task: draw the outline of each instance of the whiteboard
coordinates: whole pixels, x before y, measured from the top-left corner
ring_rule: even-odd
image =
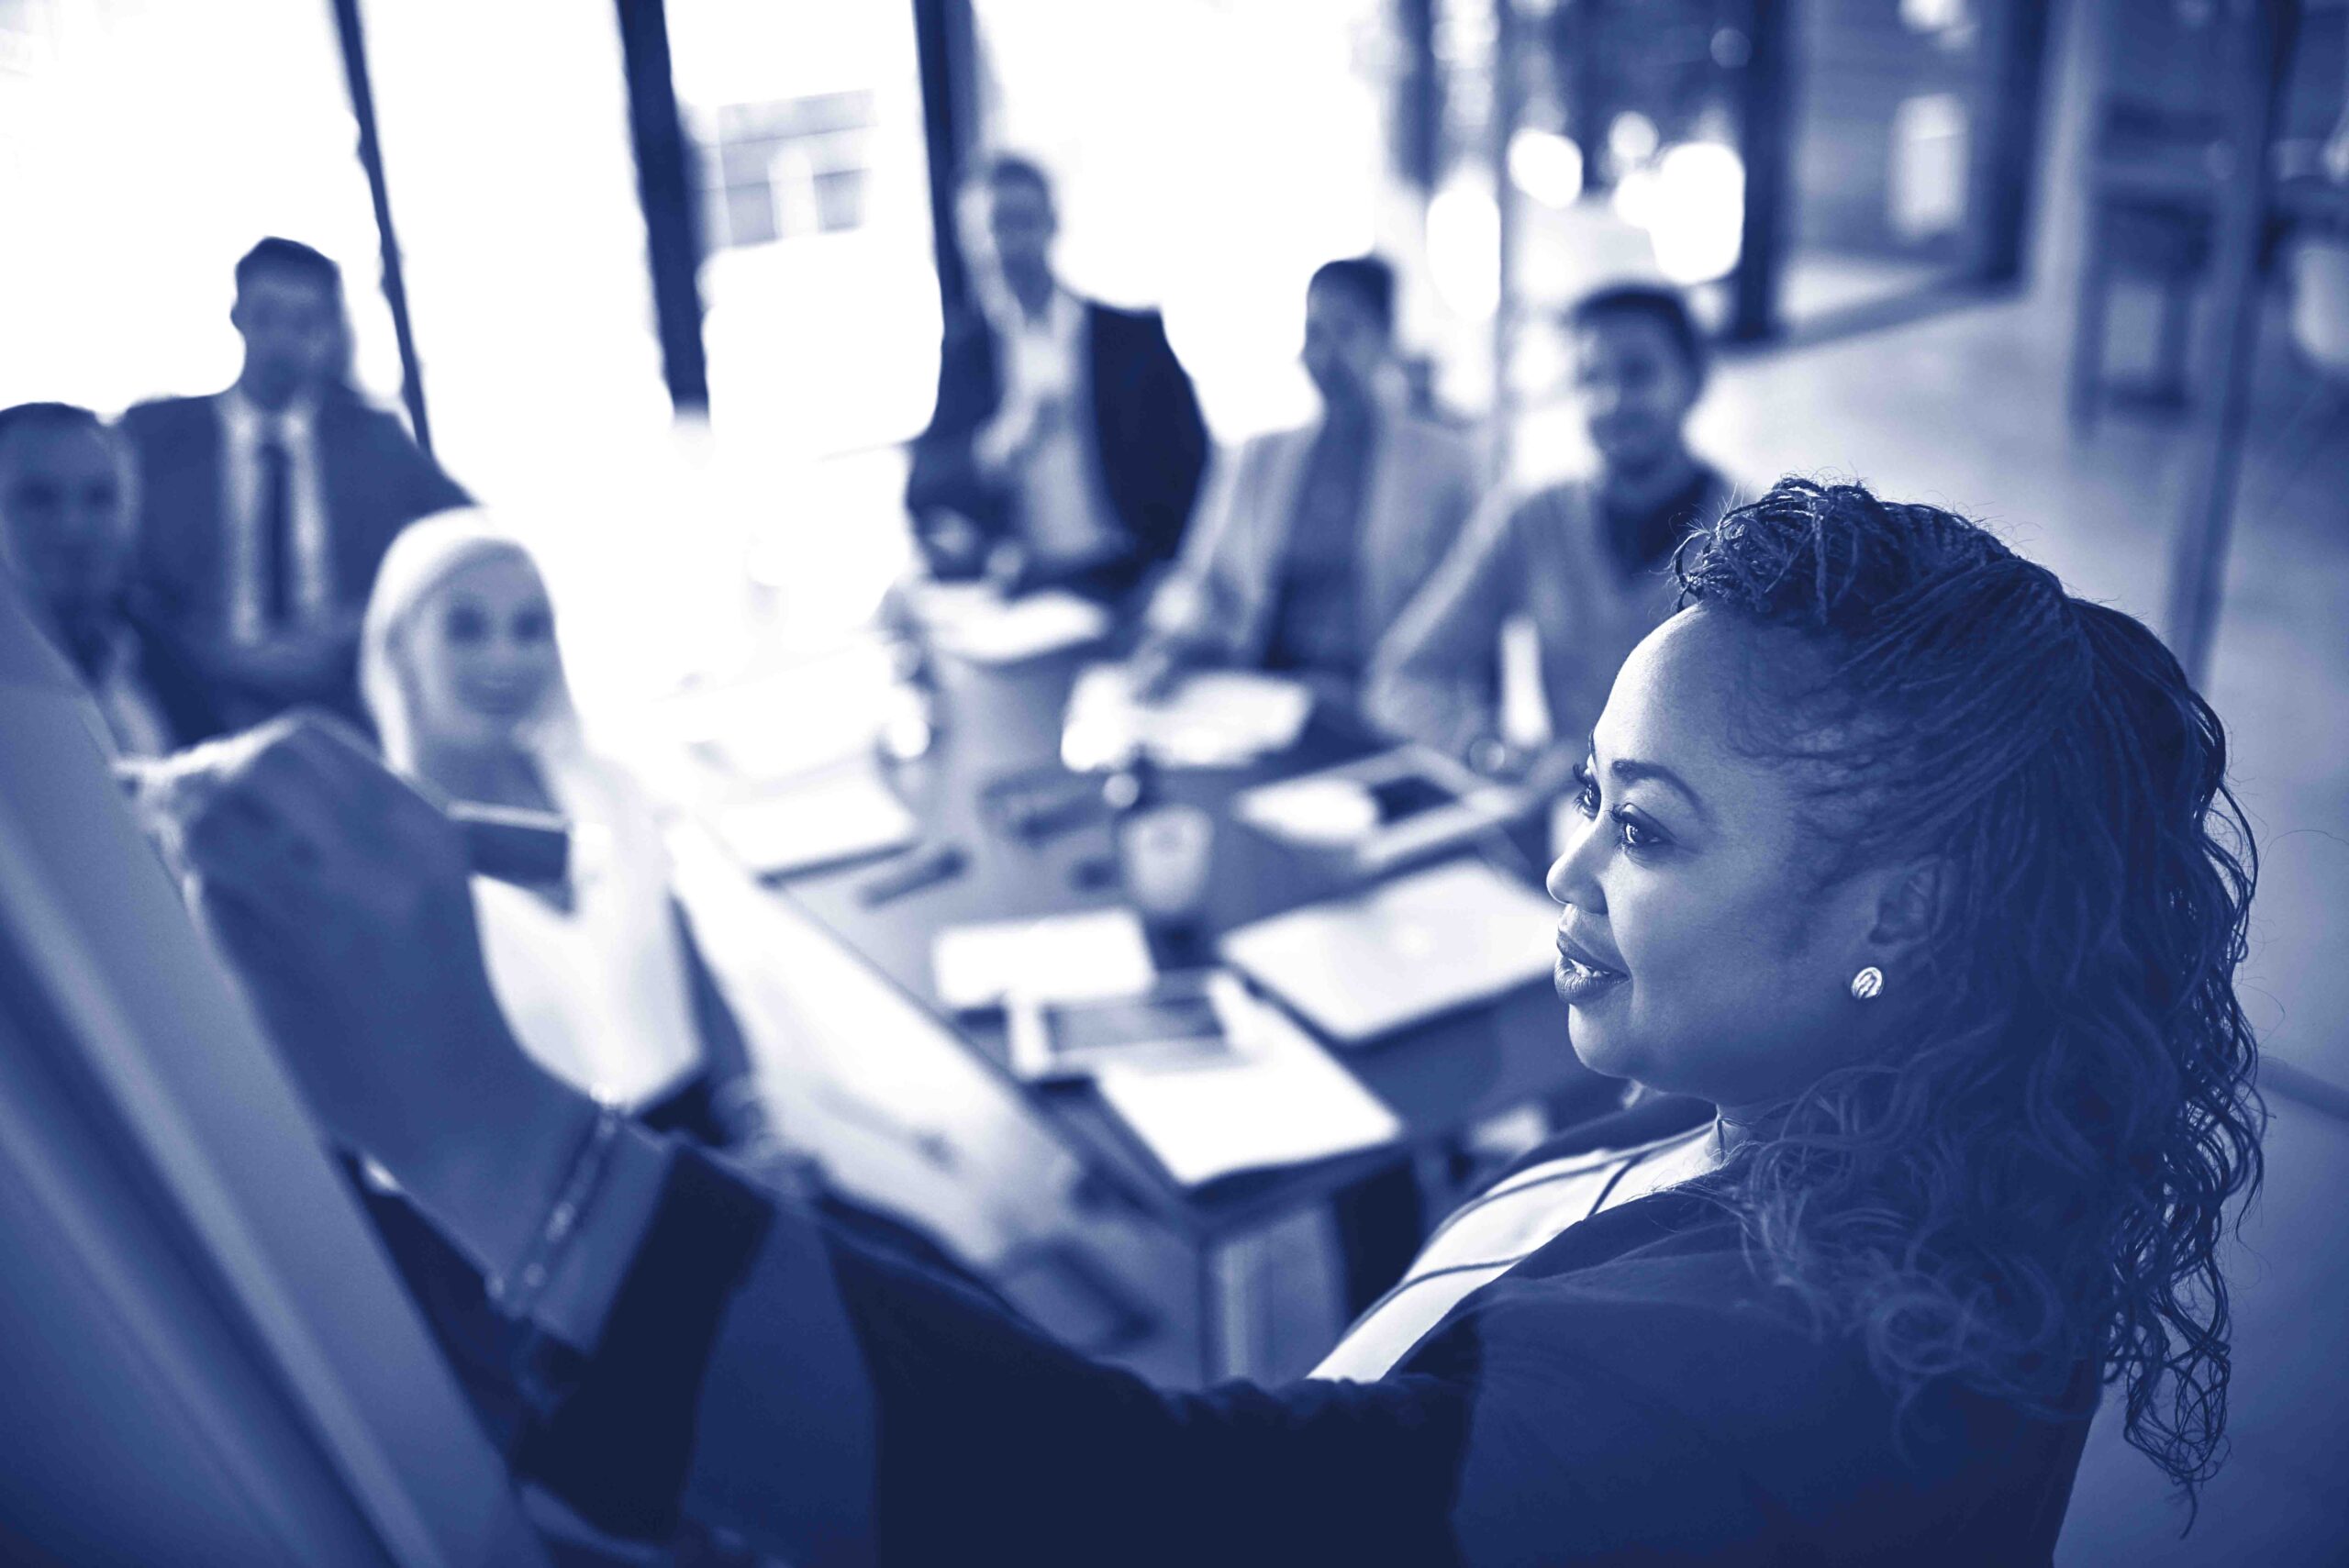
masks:
[[[504,1471],[243,1004],[204,948],[161,863],[128,817],[94,737],[96,715],[0,578],[0,1558],[11,1562],[382,1565],[429,1568],[546,1562],[510,1494]]]

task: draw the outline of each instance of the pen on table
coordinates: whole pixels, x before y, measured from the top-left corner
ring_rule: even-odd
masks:
[[[950,841],[912,851],[861,884],[856,895],[867,906],[876,906],[950,879],[963,870],[967,860],[961,847]]]

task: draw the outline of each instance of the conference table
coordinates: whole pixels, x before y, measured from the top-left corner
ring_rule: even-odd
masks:
[[[963,862],[955,874],[876,903],[864,896],[868,884],[892,868],[885,858],[770,880],[770,886],[943,1024],[970,1053],[1010,1082],[1093,1175],[1189,1244],[1198,1261],[1202,1367],[1213,1377],[1225,1359],[1213,1260],[1228,1240],[1344,1195],[1418,1157],[1446,1151],[1476,1122],[1535,1103],[1601,1108],[1613,1086],[1579,1065],[1567,1044],[1563,1010],[1543,982],[1406,1029],[1337,1058],[1402,1124],[1400,1140],[1378,1150],[1226,1177],[1189,1189],[1175,1182],[1088,1083],[1028,1084],[1013,1074],[1002,1013],[953,1013],[940,1002],[930,963],[933,940],[947,927],[1108,909],[1127,903],[1116,865],[1113,812],[1105,802],[1086,810],[1082,780],[1060,765],[1063,712],[1078,673],[1101,651],[1063,651],[1010,665],[980,665],[939,653],[925,658],[935,735],[921,755],[881,764],[885,780],[920,823],[924,845],[954,844]],[[1241,789],[1370,753],[1380,742],[1324,703],[1289,751],[1247,767],[1161,770],[1153,775],[1158,799],[1202,806],[1216,821],[1203,910],[1186,933],[1152,932],[1161,971],[1213,963],[1213,939],[1234,927],[1362,887],[1332,858],[1299,852],[1230,817],[1228,806]],[[1081,805],[1046,833],[1020,832],[990,803],[1006,785],[1059,791]],[[1531,822],[1485,845],[1492,863],[1530,883],[1541,874]]]

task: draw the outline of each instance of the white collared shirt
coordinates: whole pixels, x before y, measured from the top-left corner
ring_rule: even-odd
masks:
[[[273,432],[289,453],[295,578],[289,597],[296,620],[315,621],[328,615],[335,602],[335,584],[313,406],[299,402],[273,414],[256,406],[234,387],[217,400],[223,432],[223,514],[227,548],[228,633],[234,642],[250,645],[266,641],[273,629],[267,623],[262,570],[261,444]]]
[[[1067,416],[1051,435],[1039,442],[1017,477],[1021,536],[1032,552],[1047,563],[1077,565],[1094,562],[1115,549],[1117,536],[1095,468],[1085,360],[1087,347],[1084,306],[1072,294],[1056,287],[1041,319],[1031,318],[1000,283],[982,282],[978,295],[1002,347],[1002,417],[1015,417],[1049,401],[1061,401]]]

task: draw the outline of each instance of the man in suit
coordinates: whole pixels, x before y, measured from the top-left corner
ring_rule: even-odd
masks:
[[[1137,673],[1147,690],[1189,664],[1224,663],[1294,672],[1351,704],[1374,649],[1472,516],[1479,489],[1474,453],[1459,433],[1408,411],[1394,362],[1395,275],[1385,261],[1367,256],[1328,262],[1315,272],[1307,291],[1303,362],[1323,402],[1322,417],[1313,425],[1254,438],[1222,464],[1180,565],[1153,598]]]
[[[129,457],[120,438],[88,409],[61,403],[31,403],[0,410],[0,565],[21,591],[35,622],[69,662],[89,693],[104,727],[96,738],[116,757],[152,756],[173,750],[176,738],[164,706],[150,684],[141,640],[123,612],[122,595],[132,536],[133,483]]]
[[[395,417],[364,404],[338,373],[345,331],[340,272],[327,256],[290,239],[264,239],[238,262],[232,321],[244,342],[243,365],[235,385],[214,396],[160,400],[130,408],[121,425],[137,455],[140,497],[135,567],[136,605],[153,646],[185,677],[183,728],[197,736],[244,726],[300,702],[320,703],[359,717],[354,659],[360,617],[384,551],[398,530],[421,516],[468,504],[468,497],[413,440]]]
[[[963,188],[963,211],[977,307],[952,313],[945,328],[934,417],[914,444],[906,501],[930,568],[942,577],[985,573],[1018,585],[1057,584],[1114,595],[1175,552],[1197,493],[1207,433],[1191,386],[1155,312],[1128,312],[1073,295],[1056,281],[1049,257],[1057,222],[1050,183],[1040,167],[1024,159],[1000,154],[983,162]]]

